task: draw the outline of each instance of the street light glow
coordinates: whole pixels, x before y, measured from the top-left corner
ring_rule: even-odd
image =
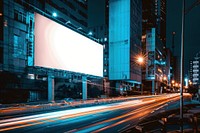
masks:
[[[141,56],[139,56],[137,60],[137,61],[139,64],[143,64],[144,62],[144,58]]]
[[[54,17],[57,17],[57,13],[53,12],[55,13],[52,13],[53,18]]]
[[[87,34],[91,36],[92,35],[94,34],[90,31],[90,32]]]
[[[178,83],[175,83],[175,86],[178,87]]]

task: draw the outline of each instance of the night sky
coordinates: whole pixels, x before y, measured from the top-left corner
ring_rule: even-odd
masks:
[[[193,58],[200,50],[200,4],[190,10],[185,16],[185,25],[184,36],[185,56],[185,74],[188,74],[189,66],[189,60],[193,59]],[[172,47],[172,32],[176,32],[174,40],[174,46],[175,44],[174,52],[176,56],[180,56],[181,35],[181,24],[182,4],[182,0],[167,0],[167,43],[167,47]],[[196,0],[185,0],[185,9],[187,10]]]

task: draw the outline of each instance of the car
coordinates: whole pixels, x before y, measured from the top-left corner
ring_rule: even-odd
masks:
[[[65,101],[70,104],[75,101],[73,98],[64,98],[64,102]]]

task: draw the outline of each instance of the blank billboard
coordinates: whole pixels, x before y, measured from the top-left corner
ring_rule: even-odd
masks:
[[[35,36],[34,59],[34,65],[42,67],[59,69],[64,70],[82,73],[97,76],[103,76],[103,46],[88,38],[74,31],[43,16],[39,14],[35,13]]]

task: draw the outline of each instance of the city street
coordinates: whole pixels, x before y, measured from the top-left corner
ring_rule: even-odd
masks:
[[[177,1],[173,0],[0,0],[0,132],[11,133],[91,133],[121,133],[130,132],[151,133],[192,132],[200,132],[200,44],[200,27],[199,23],[200,19],[200,0],[181,0]]]
[[[15,118],[5,119],[0,121],[0,132],[19,132],[23,133],[28,132],[34,133],[39,132],[43,132],[47,133],[54,132],[84,132],[120,132],[120,131],[136,124],[140,120],[154,113],[165,111],[168,109],[178,108],[179,104],[179,94],[164,94],[158,96],[146,97],[136,100],[132,100],[124,102],[115,103],[109,104],[105,104],[96,106],[80,108],[70,109],[66,110],[40,114],[21,117]],[[183,96],[188,96],[187,94]]]

